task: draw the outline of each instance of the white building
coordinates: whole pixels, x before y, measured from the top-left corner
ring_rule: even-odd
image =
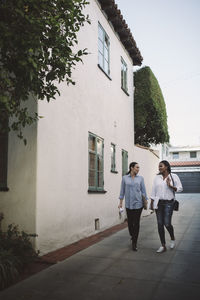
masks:
[[[1,151],[5,153],[1,160],[0,197],[0,210],[5,216],[4,227],[13,222],[19,225],[25,231],[38,234],[36,241],[36,248],[40,250],[41,254],[47,253],[123,221],[119,216],[117,207],[122,174],[127,171],[128,165],[131,161],[137,161],[141,167],[140,174],[144,176],[148,194],[150,194],[153,178],[157,171],[158,157],[154,152],[134,146],[133,81],[133,65],[141,65],[142,58],[131,33],[120,12],[112,0],[100,1],[91,0],[85,11],[91,19],[91,25],[87,24],[78,33],[79,49],[87,48],[90,54],[84,57],[84,64],[79,64],[73,74],[77,85],[68,87],[66,83],[60,84],[61,96],[50,103],[39,101],[36,108],[36,102],[29,102],[33,109],[37,109],[39,115],[45,116],[37,124],[25,130],[24,134],[29,142],[26,148],[13,132],[9,134],[8,151],[8,157],[6,153],[6,138],[1,137],[2,144]]]
[[[200,161],[200,146],[187,146],[183,147],[170,147],[168,151],[168,159],[172,162],[179,161]]]

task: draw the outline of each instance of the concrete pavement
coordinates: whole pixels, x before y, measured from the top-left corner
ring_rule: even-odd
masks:
[[[173,224],[175,229],[176,243],[176,248],[161,254],[157,254],[156,251],[160,244],[157,231],[156,218],[155,214],[141,218],[141,226],[138,244],[138,252],[132,252],[127,228],[120,231],[108,237],[84,250],[49,268],[1,292],[0,293],[0,300],[66,300],[70,299],[81,300],[94,300],[98,299],[111,300],[133,299],[140,300],[200,300],[200,194],[181,194],[176,198],[180,199],[180,212],[174,212],[173,219]],[[167,232],[166,233],[168,244],[170,240]]]

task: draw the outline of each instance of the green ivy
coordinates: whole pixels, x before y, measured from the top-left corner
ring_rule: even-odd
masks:
[[[138,144],[149,147],[152,144],[158,144],[162,143],[169,142],[169,137],[167,121],[167,116],[165,102],[158,81],[149,67],[144,67],[134,72],[134,83],[135,87],[134,98],[134,114],[135,136],[135,143]]]

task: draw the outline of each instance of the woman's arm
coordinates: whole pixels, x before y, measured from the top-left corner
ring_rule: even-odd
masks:
[[[155,177],[153,182],[151,195],[150,199],[151,197],[150,209],[153,210],[154,210],[157,205],[158,199],[158,197],[156,195],[156,183],[157,177]]]
[[[146,193],[145,182],[144,184],[144,179],[142,176],[141,185],[141,192],[143,196],[144,196],[147,201],[148,198]]]
[[[118,206],[118,208],[122,207],[122,205],[125,193],[125,179],[126,178],[122,177],[121,187],[120,192],[120,197],[119,195],[120,202]]]
[[[166,181],[168,186],[175,192],[182,192],[183,190],[183,188],[181,182],[179,178],[176,174],[170,174],[167,179]]]
[[[179,177],[177,176],[179,175],[174,174],[172,175],[173,177],[176,189],[176,192],[182,192],[183,190],[182,184]]]
[[[177,191],[177,187],[175,186],[173,182],[169,176],[171,175],[172,176],[171,174],[167,177],[166,182],[167,184],[169,188],[170,188],[174,191],[176,192]]]

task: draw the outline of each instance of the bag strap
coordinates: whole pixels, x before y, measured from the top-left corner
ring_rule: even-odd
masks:
[[[172,176],[170,172],[170,174],[172,181],[174,187],[174,181]],[[175,192],[173,188],[174,200],[175,198]]]

